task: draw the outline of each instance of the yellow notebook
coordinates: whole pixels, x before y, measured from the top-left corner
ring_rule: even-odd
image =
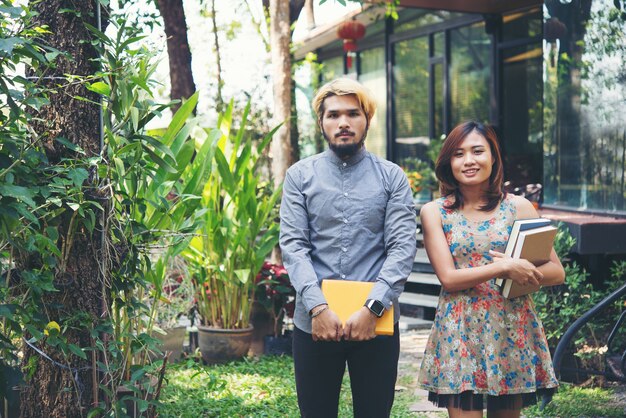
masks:
[[[336,313],[344,325],[349,317],[363,306],[375,282],[364,282],[326,279],[322,281],[322,291],[331,310]],[[378,319],[375,331],[377,335],[394,335],[394,316],[393,305],[390,309],[386,309],[382,317]]]

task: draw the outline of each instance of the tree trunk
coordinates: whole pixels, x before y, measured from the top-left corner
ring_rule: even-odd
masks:
[[[186,22],[182,0],[157,0],[157,5],[164,23],[164,28],[167,40],[167,46],[169,61],[171,90],[170,97],[173,100],[179,100],[186,99],[192,96],[196,90],[192,72],[191,61],[191,54],[187,34],[187,29]],[[172,108],[172,112],[176,112],[180,106],[180,103]]]
[[[290,136],[292,152],[291,159],[292,163],[300,160],[299,138],[298,119],[296,101],[296,82],[294,77],[291,77],[291,119]],[[290,60],[294,57],[290,56]]]
[[[271,51],[274,107],[274,124],[284,123],[274,136],[271,146],[272,162],[272,174],[274,183],[276,187],[282,184],[287,169],[292,163],[292,149],[290,131],[291,124],[289,120],[291,112],[291,59],[289,50],[291,33],[290,26],[290,15],[289,0],[270,0],[269,6],[270,12],[270,38],[272,47]]]
[[[74,232],[70,232],[70,209],[59,227],[60,235],[67,239],[73,237],[73,244],[68,253],[66,268],[55,279],[56,292],[49,292],[42,296],[41,312],[47,319],[69,327],[63,334],[69,342],[82,347],[92,347],[90,331],[97,323],[103,311],[103,286],[99,266],[101,234],[97,232],[92,235],[80,224]],[[49,359],[25,344],[23,352],[23,365],[27,370],[27,383],[21,392],[21,417],[84,417],[97,399],[98,382],[92,377],[93,363],[71,354],[65,355],[55,348],[42,342],[34,343]],[[62,79],[66,75],[89,76],[96,70],[94,60],[98,54],[89,41],[93,38],[83,23],[87,22],[97,28],[98,1],[71,2],[66,0],[31,1],[32,8],[38,12],[36,24],[47,25],[51,33],[45,35],[45,41],[51,46],[68,54],[70,59],[59,56],[56,68],[49,69],[46,77],[40,84],[50,87],[67,84]],[[48,158],[52,165],[64,157],[77,158],[75,154],[54,141],[55,137],[64,137],[85,150],[87,157],[98,155],[100,148],[99,115],[98,96],[88,91],[77,82],[67,86],[56,88],[57,93],[50,95],[50,104],[42,109],[37,116],[40,121],[34,125],[35,132],[45,139]],[[78,13],[58,12],[63,8],[73,8]],[[36,268],[27,261],[22,260],[21,267]],[[78,100],[74,97],[86,97],[89,101]]]
[[[218,113],[222,113],[224,109],[224,102],[222,94],[223,82],[221,75],[222,68],[221,67],[221,57],[217,22],[216,17],[215,0],[212,0],[211,7],[211,13],[212,27],[214,39],[214,45],[216,57],[217,88],[216,103],[216,109]]]

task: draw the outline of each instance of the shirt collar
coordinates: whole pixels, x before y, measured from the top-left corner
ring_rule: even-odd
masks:
[[[366,156],[367,152],[364,145],[357,152],[357,153],[345,160],[343,160],[336,155],[329,147],[325,152],[326,155],[332,163],[340,167],[352,166],[358,164]]]

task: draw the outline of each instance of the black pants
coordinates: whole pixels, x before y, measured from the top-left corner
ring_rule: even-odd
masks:
[[[341,385],[347,361],[350,378],[355,418],[384,418],[389,417],[393,403],[399,353],[399,331],[396,323],[393,336],[379,336],[372,340],[360,342],[347,341],[333,342],[314,342],[311,335],[295,327],[293,338],[293,352],[297,393],[301,416],[305,418],[328,418],[337,417]]]

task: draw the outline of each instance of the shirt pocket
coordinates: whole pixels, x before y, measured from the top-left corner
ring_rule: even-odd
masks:
[[[359,226],[364,228],[373,233],[383,233],[387,202],[387,195],[384,191],[370,197],[364,196],[362,201],[362,205],[358,213]]]

